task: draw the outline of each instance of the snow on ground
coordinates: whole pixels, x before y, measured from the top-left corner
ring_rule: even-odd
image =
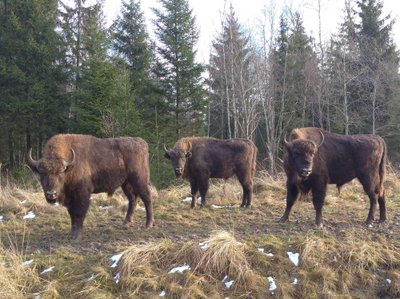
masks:
[[[277,287],[275,281],[273,277],[269,276],[268,278],[269,284],[269,291],[271,291],[271,292],[277,289]]]
[[[175,273],[177,272],[182,273],[187,270],[189,270],[192,268],[189,265],[185,264],[182,266],[175,267],[168,272],[170,273]]]
[[[202,250],[206,250],[208,247],[209,246],[207,242],[201,242],[200,241],[199,246]]]
[[[32,219],[36,217],[36,215],[32,212],[34,211],[28,211],[28,213],[24,216],[21,218],[25,220],[26,219]]]
[[[226,275],[223,279],[222,281],[225,285],[227,289],[230,289],[232,286],[234,282],[234,280],[226,281],[228,280],[228,276]]]
[[[159,296],[161,297],[165,297],[166,293],[164,290],[160,292]]]
[[[263,253],[267,256],[269,257],[273,257],[275,255],[272,253],[265,253],[265,249],[263,248],[257,248],[259,252]]]
[[[287,252],[289,258],[293,263],[296,266],[300,265],[299,264],[299,253]]]
[[[217,205],[213,204],[212,203],[211,208],[216,209],[222,209],[229,208],[227,209],[233,208],[237,208],[240,206],[236,205]]]
[[[120,253],[120,254],[115,255],[110,258],[113,263],[111,266],[111,268],[113,268],[117,267],[119,261],[123,254],[124,253]]]
[[[48,268],[43,270],[40,274],[40,275],[50,272],[52,272],[55,267],[53,266],[52,266]]]
[[[33,259],[25,261],[21,264],[24,266],[30,265],[33,261]]]

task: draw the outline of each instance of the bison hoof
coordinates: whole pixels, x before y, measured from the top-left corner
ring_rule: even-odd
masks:
[[[316,223],[316,229],[323,229],[324,227],[323,223]]]
[[[76,240],[81,239],[81,235],[80,231],[72,231],[71,234],[71,238],[72,240]]]
[[[288,218],[283,216],[278,220],[276,221],[279,223],[284,223],[288,221]]]
[[[146,228],[150,228],[155,226],[155,224],[154,219],[153,221],[146,223]]]
[[[133,221],[130,219],[125,219],[123,223],[123,225],[128,225]]]
[[[386,218],[382,218],[380,219],[379,219],[378,223],[380,224],[386,222],[387,219]]]

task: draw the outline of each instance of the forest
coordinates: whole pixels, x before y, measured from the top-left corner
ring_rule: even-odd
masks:
[[[163,146],[171,147],[178,138],[186,136],[213,136],[219,138],[249,138],[258,146],[258,168],[275,175],[281,171],[282,144],[285,137],[295,127],[316,126],[339,134],[379,134],[388,144],[388,156],[392,166],[397,167],[400,161],[400,99],[399,52],[393,40],[392,29],[395,20],[389,15],[383,15],[384,2],[377,0],[346,0],[338,31],[327,41],[308,35],[304,27],[302,14],[290,9],[278,12],[279,20],[273,20],[267,6],[262,29],[251,33],[238,20],[233,5],[223,14],[217,37],[213,40],[208,63],[203,65],[196,60],[197,44],[201,28],[188,0],[159,0],[160,8],[154,8],[154,32],[149,32],[140,0],[124,0],[117,18],[107,27],[102,0],[90,5],[84,0],[0,0],[0,170],[17,178],[29,171],[25,165],[27,151],[32,147],[34,158],[40,157],[46,140],[56,133],[73,133],[88,134],[100,137],[135,136],[144,138],[150,144],[151,180],[158,187],[164,187],[172,183],[173,173],[164,155]],[[320,8],[320,0],[316,0],[315,5]]]

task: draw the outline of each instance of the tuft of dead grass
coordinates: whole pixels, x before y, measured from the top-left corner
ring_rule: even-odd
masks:
[[[161,242],[153,242],[145,244],[133,245],[124,250],[121,258],[118,264],[116,272],[120,274],[121,278],[121,283],[125,288],[129,289],[131,296],[137,295],[140,291],[147,290],[156,290],[159,286],[159,268],[163,269],[167,263],[166,262],[166,258],[172,247],[172,243],[166,240]]]

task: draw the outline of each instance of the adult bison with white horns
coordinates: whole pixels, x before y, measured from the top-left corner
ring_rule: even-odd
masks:
[[[250,207],[252,199],[252,188],[256,165],[257,148],[252,141],[245,139],[236,139],[224,140],[208,137],[188,137],[179,139],[176,143],[173,148],[168,150],[164,147],[166,158],[170,159],[176,176],[185,178],[190,181],[192,200],[191,207],[195,208],[195,196],[199,190],[201,198],[201,207],[204,207],[206,202],[206,196],[209,186],[209,178],[222,178],[226,179],[236,175],[243,188],[243,195],[241,207]]]
[[[36,161],[32,157],[30,148],[28,155],[28,164],[33,171],[39,174],[46,201],[52,204],[58,202],[67,208],[71,219],[71,235],[74,240],[79,237],[82,229],[84,220],[89,206],[91,194],[105,192],[111,195],[120,185],[129,202],[125,223],[131,222],[133,213],[136,207],[137,196],[141,197],[146,209],[146,227],[154,226],[153,206],[149,186],[149,162],[148,145],[143,139],[126,137],[120,138],[108,138],[102,139],[87,135],[69,134],[59,134],[52,137],[44,147],[44,154],[42,158]]]
[[[312,191],[312,199],[316,214],[316,226],[322,226],[322,210],[328,184],[336,184],[338,188],[355,178],[359,180],[370,200],[370,209],[365,224],[370,225],[374,218],[374,214],[378,201],[380,210],[379,222],[386,221],[385,192],[383,184],[385,179],[386,167],[386,145],[383,139],[376,135],[342,135],[331,133],[319,128],[294,128],[290,135],[289,143],[285,140],[286,153],[284,157],[284,167],[287,177],[287,202],[286,209],[279,222],[284,222],[288,220],[291,209],[296,200],[302,195]]]

